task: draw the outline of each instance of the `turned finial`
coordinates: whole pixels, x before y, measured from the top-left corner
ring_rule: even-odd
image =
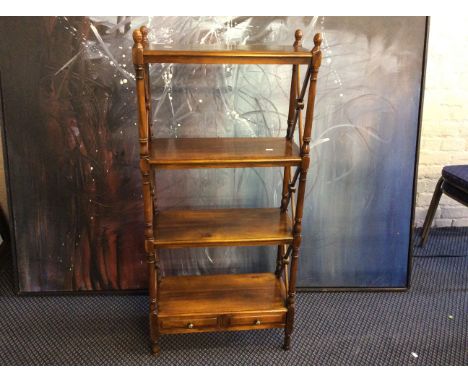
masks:
[[[317,33],[314,37],[314,47],[312,50],[312,58],[313,74],[311,78],[313,80],[317,80],[317,78],[318,70],[321,65],[322,53],[320,47],[321,44],[323,40],[321,33]]]
[[[147,27],[146,26],[142,26],[140,29],[140,31],[142,35],[142,41],[144,46],[147,46],[149,44],[148,37],[148,33],[149,31]]]
[[[320,50],[320,46],[323,40],[321,33],[316,33],[314,37],[314,45],[313,52]]]
[[[298,29],[295,32],[295,39],[294,46],[295,48],[302,47],[302,40],[303,34],[302,30]]]
[[[133,31],[133,39],[136,47],[137,46],[141,44],[143,40],[143,36],[141,31],[138,29],[137,29]]]
[[[143,50],[144,48],[142,43],[143,39],[143,35],[141,31],[139,29],[135,29],[137,30],[134,30],[132,35],[133,37],[134,43],[132,51],[132,57],[134,65],[141,65],[144,63],[143,54]]]

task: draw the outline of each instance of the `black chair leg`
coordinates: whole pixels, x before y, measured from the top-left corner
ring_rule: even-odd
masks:
[[[420,242],[419,246],[422,247],[424,246],[428,238],[430,228],[441,197],[443,192],[442,187],[443,181],[444,181],[442,176],[438,182],[436,186],[426,217],[424,223]]]

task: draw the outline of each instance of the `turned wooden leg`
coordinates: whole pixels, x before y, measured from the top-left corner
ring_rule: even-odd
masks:
[[[291,337],[293,330],[294,319],[295,313],[295,293],[288,297],[288,310],[286,319],[285,334],[283,348],[285,350],[289,350],[291,347]],[[292,303],[290,302],[293,301]]]
[[[296,276],[297,270],[298,256],[300,241],[300,236],[296,238],[296,242],[293,248],[291,256],[291,267],[290,280],[289,291],[286,305],[288,310],[286,318],[285,334],[283,348],[285,350],[289,350],[291,346],[291,336],[293,331],[294,323],[295,311],[296,289]]]
[[[285,335],[283,347],[283,350],[288,351],[286,350],[290,350],[291,346],[291,333],[287,333],[286,331]]]
[[[292,304],[289,302],[291,298],[295,301],[295,294],[293,296],[288,297],[288,310],[286,319],[285,334],[283,346],[284,351],[285,350],[290,350],[291,346],[291,336],[293,331],[293,327],[295,312],[295,304]]]
[[[148,257],[149,271],[149,288],[148,286],[150,301],[149,318],[151,345],[152,353],[156,355],[160,353],[159,340],[159,333],[158,310],[158,303],[157,299],[158,293],[158,280],[160,276],[159,267],[159,256],[157,252],[153,249],[150,253]]]
[[[158,324],[157,315],[156,311],[152,311],[149,318],[150,326],[151,349],[153,355],[158,355],[160,352],[159,339]]]
[[[153,355],[157,355],[156,356],[160,354],[160,347],[158,341],[152,341],[151,350]]]

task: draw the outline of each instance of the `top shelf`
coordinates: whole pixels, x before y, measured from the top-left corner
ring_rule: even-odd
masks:
[[[290,46],[260,45],[232,45],[224,44],[190,45],[182,45],[150,44],[143,53],[145,63],[173,63],[196,64],[310,64],[312,55],[311,51],[301,47],[297,48]]]

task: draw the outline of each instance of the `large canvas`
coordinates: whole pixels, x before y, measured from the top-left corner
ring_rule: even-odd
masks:
[[[327,288],[341,287],[406,288],[408,282],[409,246],[426,24],[425,17],[70,17],[0,18],[0,62],[2,93],[2,124],[18,287],[20,292],[81,291],[142,289],[146,287],[146,258],[143,248],[143,211],[139,168],[135,81],[131,59],[131,29],[146,24],[150,29],[150,40],[166,44],[216,43],[220,42],[293,44],[295,29],[302,28],[304,46],[311,49],[313,34],[322,31],[324,57],[319,77],[308,186],[303,221],[303,243],[300,254],[298,287]],[[151,66],[153,117],[156,137],[285,136],[291,67],[271,65],[190,65],[160,64]],[[261,207],[280,206],[282,168],[157,171],[158,208],[187,207]],[[274,271],[277,248],[269,247],[172,249],[161,252],[163,274],[190,274]]]

